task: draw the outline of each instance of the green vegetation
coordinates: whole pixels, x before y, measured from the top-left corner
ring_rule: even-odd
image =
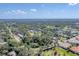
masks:
[[[45,56],[54,56],[55,52],[57,52],[56,56],[78,56],[78,55],[71,52],[69,52],[69,51],[59,47],[56,47],[53,51],[53,49],[46,51],[42,52],[42,55]]]
[[[0,23],[0,55],[6,55],[15,56],[13,55],[22,56],[75,56],[79,55],[77,53],[73,53],[69,51],[70,47],[77,46],[79,46],[79,44],[75,44],[67,42],[67,40],[68,40],[73,37],[77,35],[79,35],[79,30],[78,32],[79,28],[75,25],[74,26],[71,24],[60,24],[44,23],[22,23],[16,22],[18,23],[14,22],[16,23],[12,23],[8,22],[8,23],[3,22],[5,23]],[[71,45],[71,46],[70,45],[67,49],[63,48],[60,47],[60,43],[59,42],[63,43],[64,45],[64,41],[65,42]],[[65,48],[65,45],[64,46]]]

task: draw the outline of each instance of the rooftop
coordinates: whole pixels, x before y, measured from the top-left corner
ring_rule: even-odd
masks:
[[[58,42],[60,47],[64,48],[68,48],[72,45],[70,43],[66,42],[59,42],[61,41]]]
[[[79,46],[75,47],[71,47],[70,50],[76,53],[79,53]]]
[[[76,36],[68,40],[71,44],[72,43],[79,44],[79,35]]]

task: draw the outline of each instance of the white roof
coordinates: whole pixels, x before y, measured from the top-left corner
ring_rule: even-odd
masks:
[[[71,43],[79,44],[79,35],[77,36],[72,38],[67,41]]]
[[[58,42],[59,46],[66,48],[70,47],[72,45],[66,42],[59,42],[61,41]]]

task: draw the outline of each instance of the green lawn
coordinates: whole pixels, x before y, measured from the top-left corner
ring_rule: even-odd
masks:
[[[54,48],[58,51],[58,54],[59,52],[61,56],[65,55],[66,56],[76,56],[78,55],[71,52],[69,52],[66,50],[58,47]]]
[[[42,53],[43,56],[54,56],[54,52],[57,51],[57,54],[61,56],[76,56],[78,55],[71,52],[68,52],[68,51],[59,47],[57,47],[53,50],[52,48],[52,50],[44,51]]]

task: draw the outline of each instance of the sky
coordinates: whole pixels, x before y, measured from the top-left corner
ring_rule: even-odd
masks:
[[[79,16],[79,4],[73,3],[50,3],[52,4],[46,3],[36,3],[38,4],[34,3],[0,3],[0,19],[72,19],[73,17],[73,19],[77,18],[78,20]]]

